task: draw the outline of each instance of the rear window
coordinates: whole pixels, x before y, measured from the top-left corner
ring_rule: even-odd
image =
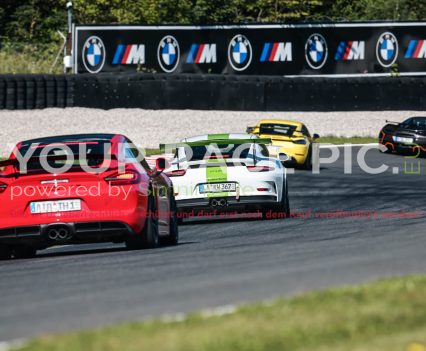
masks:
[[[291,137],[296,129],[296,126],[281,124],[275,124],[269,123],[267,124],[261,124],[259,130],[260,134],[272,135],[283,136]]]
[[[19,151],[24,158],[27,153],[33,158],[37,158],[41,156],[43,151],[49,156],[58,156],[59,158],[63,157],[64,159],[46,159],[49,166],[53,168],[59,168],[66,164],[70,164],[70,161],[65,159],[67,157],[74,160],[72,162],[73,166],[79,166],[81,162],[80,157],[87,160],[87,164],[91,167],[99,166],[104,160],[105,156],[105,152],[109,152],[110,146],[111,145],[109,140],[103,140],[99,141],[83,141],[61,142],[46,144],[30,144],[22,145]],[[27,170],[38,170],[42,169],[41,163],[37,160],[30,160],[27,164]],[[80,156],[80,150],[85,153]]]
[[[185,146],[185,154],[188,161],[197,161],[211,159],[245,159],[253,157],[251,151],[254,144],[212,144],[205,146]],[[256,145],[256,150],[257,156],[268,156],[268,152],[265,145]]]
[[[240,145],[228,144],[221,144],[217,145],[212,144],[205,146],[194,146],[185,148],[185,154],[190,157],[190,161],[194,161],[206,159],[219,158],[228,159],[237,157],[243,159],[247,158],[250,150],[251,145],[249,144]]]
[[[402,126],[406,128],[413,128],[426,129],[426,118],[422,117],[414,117],[407,120],[402,123]]]

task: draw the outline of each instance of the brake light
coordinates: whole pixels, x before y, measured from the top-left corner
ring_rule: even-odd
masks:
[[[186,174],[186,170],[174,170],[172,171],[164,173],[169,177],[175,177],[184,176]]]
[[[112,185],[126,185],[135,184],[139,182],[140,177],[138,173],[134,171],[130,171],[128,170],[123,173],[116,173],[112,175],[105,178],[105,181],[109,182]]]
[[[275,170],[275,168],[274,167],[264,166],[246,166],[248,171],[253,172],[266,172]]]
[[[0,194],[4,192],[5,192],[6,188],[7,190],[8,185],[2,182],[0,182]]]

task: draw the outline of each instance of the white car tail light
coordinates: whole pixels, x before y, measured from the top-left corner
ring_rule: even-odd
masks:
[[[248,171],[253,172],[265,172],[274,171],[275,169],[274,167],[266,166],[246,166]]]
[[[174,170],[172,171],[164,173],[169,177],[175,177],[184,176],[186,174],[186,170]]]

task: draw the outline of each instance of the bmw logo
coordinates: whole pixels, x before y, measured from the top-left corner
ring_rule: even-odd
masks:
[[[397,58],[398,54],[398,42],[394,34],[388,32],[384,32],[386,33],[381,34],[378,40],[376,50],[376,55],[379,62],[383,67],[389,67],[394,64]]]
[[[158,61],[160,66],[165,72],[170,73],[174,71],[177,67],[179,62],[180,56],[180,51],[178,41],[172,36],[168,35],[161,40],[158,47]]]
[[[103,41],[99,37],[95,36],[90,36],[86,41],[83,48],[82,53],[82,57],[83,63],[87,71],[91,73],[97,73],[102,70],[104,65],[106,56],[105,47]]]
[[[252,48],[249,40],[243,35],[239,34],[232,38],[229,45],[228,50],[228,59],[231,66],[235,71],[242,71],[246,69],[250,64],[252,60]]]
[[[320,34],[315,33],[311,35],[306,42],[305,47],[305,57],[308,64],[312,69],[319,69],[323,67],[327,60],[328,54],[328,50],[327,43],[324,37]]]

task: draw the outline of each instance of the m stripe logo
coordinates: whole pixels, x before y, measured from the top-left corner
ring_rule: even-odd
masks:
[[[422,58],[426,58],[426,40],[411,40],[405,54],[405,58],[415,58],[419,59]]]
[[[341,41],[337,49],[337,51],[334,57],[336,61],[342,60],[346,61],[355,60],[365,60],[365,41]]]
[[[145,45],[141,44],[142,45],[123,45],[119,44],[117,48],[114,56],[112,64],[116,65],[121,64],[121,65],[138,64],[145,64]]]
[[[260,62],[275,62],[292,61],[292,43],[277,42],[275,43],[265,43],[261,55]]]
[[[197,64],[204,63],[217,63],[216,44],[192,44],[189,53],[187,57],[186,63],[190,64],[193,63]]]

